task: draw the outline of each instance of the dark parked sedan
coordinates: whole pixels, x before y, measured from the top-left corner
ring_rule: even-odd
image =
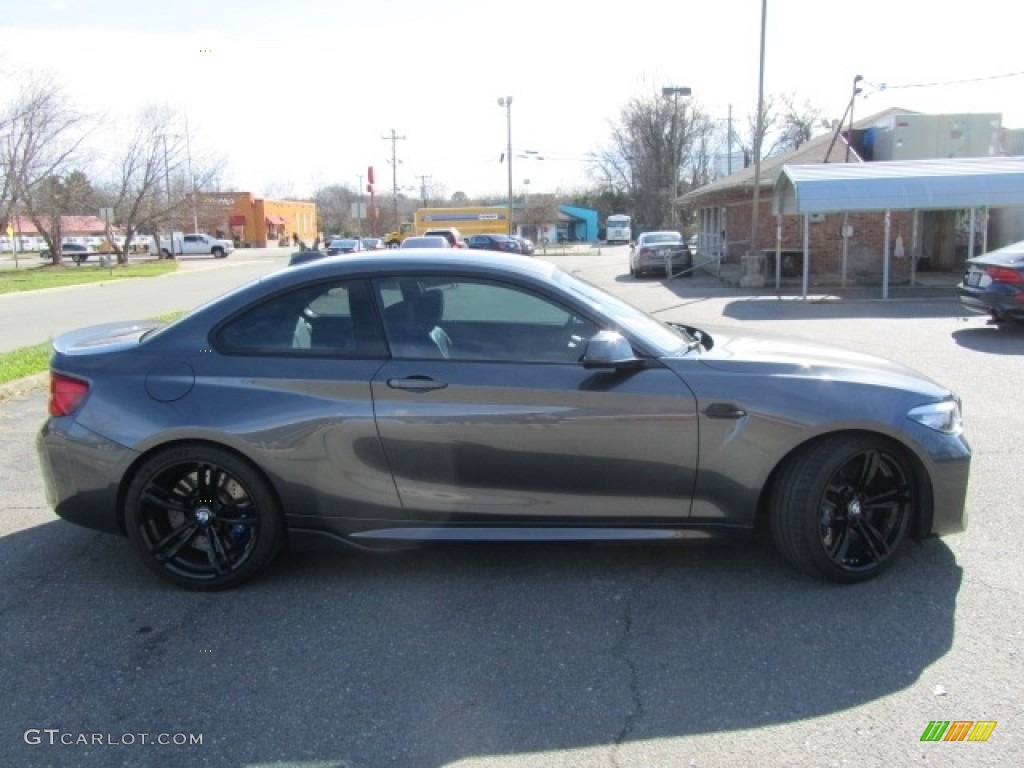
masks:
[[[364,250],[361,239],[357,238],[341,238],[332,240],[328,244],[326,250],[327,255],[336,255],[352,253]]]
[[[515,239],[507,235],[487,234],[469,236],[466,240],[466,244],[468,248],[476,250],[488,250],[509,253],[521,253],[520,245]]]
[[[201,590],[239,585],[265,567],[282,546],[315,539],[386,549],[421,541],[673,541],[731,536],[766,521],[782,554],[801,570],[845,583],[867,579],[887,567],[905,539],[962,531],[971,452],[961,433],[959,400],[951,391],[891,361],[807,342],[718,334],[660,321],[546,263],[522,257],[443,250],[327,259],[281,270],[236,290],[168,325],[104,325],[61,335],[54,341],[49,416],[37,439],[48,499],[60,516],[83,526],[126,535],[149,569],[176,584]]]
[[[996,324],[1011,320],[1024,323],[1024,240],[968,260],[965,275],[957,290],[961,305],[972,311],[989,315]]]

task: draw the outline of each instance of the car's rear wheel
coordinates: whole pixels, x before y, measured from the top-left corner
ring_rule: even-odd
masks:
[[[839,435],[815,442],[793,457],[782,470],[774,486],[771,501],[771,520],[774,539],[781,553],[800,570],[840,582],[851,583],[869,579],[887,567],[906,536],[917,501],[913,473],[902,451],[888,441],[870,436]]]
[[[284,537],[283,517],[273,493],[260,473],[242,458],[216,446],[185,444],[156,453],[144,463],[135,475],[126,493],[125,522],[128,536],[145,564],[162,578],[189,589],[212,590],[234,587],[253,577],[271,561],[280,548]]]

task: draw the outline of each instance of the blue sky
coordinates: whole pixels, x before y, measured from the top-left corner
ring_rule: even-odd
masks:
[[[0,0],[0,97],[9,95],[19,74],[29,69],[52,72],[80,107],[118,115],[156,101],[186,110],[195,151],[215,152],[228,158],[227,181],[239,188],[278,194],[305,194],[328,183],[352,184],[373,164],[381,187],[392,187],[390,129],[406,138],[398,143],[398,186],[416,188],[426,176],[435,193],[499,194],[507,188],[507,167],[498,161],[506,143],[506,114],[497,97],[512,95],[512,154],[535,149],[545,160],[513,158],[515,191],[549,192],[586,183],[584,156],[608,141],[610,125],[630,98],[658,93],[663,85],[687,85],[709,115],[725,118],[730,105],[738,118],[753,110],[756,100],[761,3],[757,0],[667,3],[662,0],[603,1],[329,0]],[[765,88],[768,93],[792,93],[838,119],[846,108],[854,75],[861,74],[868,86],[857,102],[858,117],[894,106],[928,112],[1001,112],[1006,126],[1024,128],[1024,68],[1014,5],[1003,0],[975,0],[971,3],[863,0],[841,5],[812,0],[768,0]]]

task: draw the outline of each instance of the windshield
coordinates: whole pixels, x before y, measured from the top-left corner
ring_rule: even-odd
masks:
[[[678,356],[688,351],[696,340],[681,330],[668,325],[637,308],[568,273],[556,271],[552,276],[554,282],[574,294],[582,301],[612,319],[620,328],[628,334],[642,339],[655,348],[657,356]]]

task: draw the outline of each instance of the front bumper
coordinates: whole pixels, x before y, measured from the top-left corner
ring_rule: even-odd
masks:
[[[972,454],[968,443],[962,434],[948,434],[930,429],[908,418],[904,428],[924,453],[920,455],[931,482],[931,505],[930,516],[926,513],[918,520],[917,537],[921,538],[931,535],[940,536],[965,531],[968,521],[966,503]]]

